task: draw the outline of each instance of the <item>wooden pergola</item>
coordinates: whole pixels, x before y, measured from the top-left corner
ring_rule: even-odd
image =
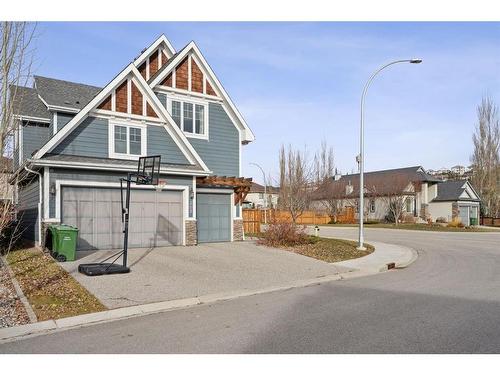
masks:
[[[217,176],[209,176],[205,177],[197,177],[197,186],[207,187],[230,188],[234,188],[234,204],[236,205],[243,202],[250,190],[251,186],[252,178],[237,177]]]

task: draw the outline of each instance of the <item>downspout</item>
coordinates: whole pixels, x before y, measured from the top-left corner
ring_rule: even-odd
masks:
[[[39,176],[39,192],[38,213],[38,227],[39,225],[38,232],[39,246],[41,246],[42,238],[42,227],[41,223],[42,211],[41,213],[42,207],[42,186],[43,188],[42,181],[42,177],[41,173],[30,169],[25,165],[24,168],[27,172],[31,173],[36,174]]]

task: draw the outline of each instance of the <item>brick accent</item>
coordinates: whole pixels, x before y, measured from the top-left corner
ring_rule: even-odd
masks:
[[[143,115],[143,95],[133,82],[131,84],[131,110],[132,114],[141,115]]]
[[[159,84],[161,85],[171,87],[172,87],[172,73],[168,74],[166,78]]]
[[[157,114],[156,113],[147,101],[146,106],[146,111],[147,116],[152,117],[158,118]]]
[[[158,50],[156,50],[150,55],[149,60],[149,76],[151,77],[157,72],[159,68],[158,63]]]
[[[202,72],[196,63],[194,59],[192,59],[191,62],[191,91],[197,92],[199,93],[203,93],[203,74]]]
[[[119,112],[127,113],[127,99],[128,93],[127,80],[125,80],[116,90],[115,98],[116,104],[116,111]]]
[[[99,109],[110,110],[111,110],[111,104],[112,98],[110,94],[108,97],[101,102],[97,108]]]
[[[187,90],[188,90],[188,58],[186,57],[176,68],[176,88]]]
[[[459,216],[459,207],[457,202],[452,202],[452,220],[458,218]]]
[[[217,95],[208,81],[207,79],[206,81],[206,94],[213,95],[213,96],[217,96]]]
[[[186,231],[185,236],[185,240],[186,246],[192,246],[197,245],[197,224],[196,220],[186,220],[185,223],[185,227]]]
[[[243,225],[243,220],[239,219],[234,219],[233,222],[233,240],[236,241],[242,241],[244,240]]]
[[[145,62],[142,64],[141,65],[138,70],[139,70],[140,74],[142,75],[145,80],[146,78],[146,62]]]

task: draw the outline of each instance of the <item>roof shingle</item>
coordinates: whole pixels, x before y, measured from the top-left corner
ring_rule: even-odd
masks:
[[[94,86],[78,83],[38,76],[34,76],[36,90],[42,99],[50,106],[55,106],[71,108],[76,110],[80,110],[86,106],[102,88]]]

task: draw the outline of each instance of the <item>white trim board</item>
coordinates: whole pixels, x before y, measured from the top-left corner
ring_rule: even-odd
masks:
[[[137,166],[131,166],[112,164],[87,163],[83,162],[55,161],[42,159],[40,160],[31,160],[31,164],[38,166],[48,166],[64,168],[81,169],[101,170],[116,171],[137,171]],[[197,176],[207,176],[211,174],[211,171],[207,172],[203,171],[197,171],[186,169],[160,169],[161,174]]]

